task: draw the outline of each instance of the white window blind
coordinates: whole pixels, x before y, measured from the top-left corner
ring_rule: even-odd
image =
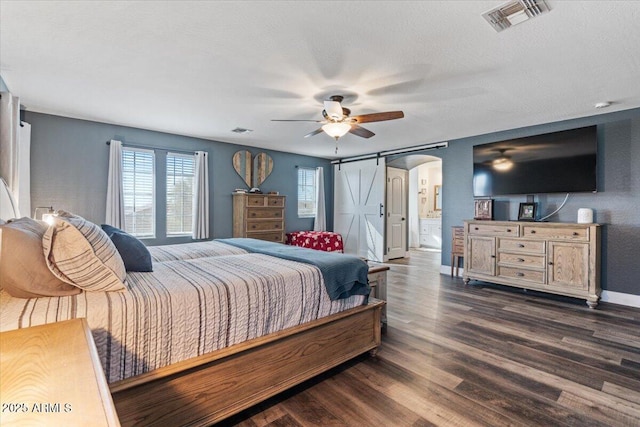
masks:
[[[314,217],[316,210],[316,172],[315,168],[298,168],[298,217]]]
[[[192,234],[193,209],[193,197],[195,170],[195,159],[194,155],[172,153],[170,151],[167,155],[166,189],[167,193],[166,215],[167,225],[167,235],[188,235]]]
[[[139,238],[155,238],[155,178],[154,155],[153,150],[123,147],[122,152],[124,206],[125,216],[125,231]]]

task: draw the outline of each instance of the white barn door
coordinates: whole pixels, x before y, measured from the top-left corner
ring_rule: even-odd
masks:
[[[343,236],[344,252],[382,263],[384,257],[385,175],[385,159],[381,158],[334,165],[334,230]]]

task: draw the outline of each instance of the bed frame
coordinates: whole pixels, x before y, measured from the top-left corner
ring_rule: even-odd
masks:
[[[123,426],[136,425],[211,425],[368,351],[374,354],[381,341],[381,312],[384,302],[371,297],[368,305],[358,307],[301,325],[255,339],[111,384],[110,388],[120,421]]]

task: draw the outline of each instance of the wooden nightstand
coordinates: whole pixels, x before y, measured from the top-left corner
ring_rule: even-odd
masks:
[[[2,406],[0,416],[3,425],[116,426],[120,425],[91,333],[85,319],[75,319],[67,321],[4,332],[0,333],[0,400]]]

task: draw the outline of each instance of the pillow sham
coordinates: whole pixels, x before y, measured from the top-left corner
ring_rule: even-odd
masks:
[[[58,215],[54,219],[54,224],[49,227],[43,237],[43,249],[47,265],[52,273],[61,280],[88,291],[116,291],[125,289],[124,283],[126,276],[124,264],[114,244],[101,228],[79,216],[63,211],[58,211]]]
[[[81,289],[64,282],[53,275],[47,266],[42,247],[42,238],[48,227],[46,223],[23,217],[0,226],[0,288],[4,289],[12,296],[20,298],[30,298],[75,295],[81,292]]]
[[[143,272],[153,272],[152,259],[149,251],[145,245],[138,239],[132,235],[118,228],[102,223],[101,227],[113,242],[123,261],[126,271]]]

